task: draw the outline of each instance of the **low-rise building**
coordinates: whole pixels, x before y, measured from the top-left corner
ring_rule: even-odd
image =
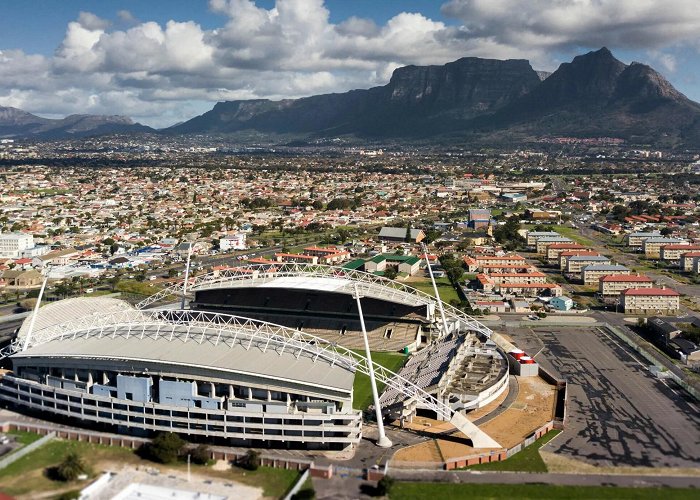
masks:
[[[614,274],[619,275],[631,274],[630,270],[624,266],[615,264],[604,264],[600,265],[589,265],[583,268],[580,275],[581,281],[586,285],[598,285],[599,279],[605,276]]]
[[[625,314],[646,315],[672,315],[678,312],[680,305],[680,296],[678,292],[668,288],[662,287],[660,288],[633,288],[622,291],[620,295],[620,302]]]
[[[47,266],[65,266],[74,261],[80,256],[80,252],[73,248],[68,248],[59,250],[52,251],[40,256],[33,258],[33,265],[39,268],[43,268]]]
[[[654,282],[646,276],[638,274],[635,275],[631,274],[613,274],[611,275],[605,275],[599,279],[599,294],[604,297],[619,297],[620,292],[632,288],[654,288]]]
[[[564,251],[559,254],[559,268],[561,271],[565,271],[567,267],[567,262],[569,257],[578,256],[599,256],[600,254],[593,250],[572,250],[570,251]]]
[[[552,244],[559,243],[573,243],[572,239],[559,235],[557,236],[545,236],[538,238],[536,244],[535,248],[537,253],[541,255],[545,255],[547,247]]]
[[[277,262],[300,263],[313,264],[318,264],[318,257],[314,256],[301,254],[281,253],[276,253],[275,256]]]
[[[9,270],[2,272],[1,278],[4,282],[6,287],[18,289],[33,288],[40,286],[43,279],[42,274],[33,269],[27,270],[17,269],[19,270]]]
[[[247,235],[245,232],[240,232],[233,234],[227,235],[219,240],[219,247],[222,252],[227,252],[233,250],[243,250],[247,249],[247,245],[246,241]]]
[[[544,273],[537,271],[538,272],[520,273],[492,273],[488,275],[495,284],[512,283],[525,283],[529,284],[538,283],[546,283],[547,279]]]
[[[382,227],[379,233],[379,237],[380,241],[407,242],[420,243],[425,237],[425,233],[420,229],[401,227]]]
[[[559,285],[551,283],[503,283],[505,284],[496,285],[497,290],[503,295],[513,296],[514,295],[528,297],[545,296],[549,295],[554,297],[562,295],[562,289]]]
[[[545,251],[547,260],[551,262],[557,262],[561,253],[565,251],[578,250],[582,250],[586,247],[578,243],[573,242],[571,243],[553,243],[547,246]]]
[[[696,251],[700,251],[700,245],[688,244],[669,244],[661,247],[660,256],[661,260],[669,262],[679,262],[682,254]]]
[[[680,270],[688,272],[692,272],[694,268],[694,264],[700,259],[700,251],[687,252],[682,254],[680,258]]]
[[[573,301],[570,297],[564,296],[554,297],[549,301],[549,306],[553,309],[559,311],[567,311],[572,309],[574,305]]]
[[[611,264],[611,260],[605,256],[595,255],[581,255],[577,256],[572,256],[567,259],[566,268],[566,273],[573,274],[579,274],[584,267],[592,265],[602,265]]]
[[[547,236],[552,237],[560,236],[558,232],[552,231],[529,231],[526,236],[527,240],[527,246],[531,247],[535,247],[537,242],[538,238]]]
[[[687,243],[684,240],[676,238],[660,237],[651,237],[645,239],[642,243],[642,249],[645,257],[653,259],[660,258],[661,248],[666,245]]]
[[[489,268],[492,270],[496,268],[508,268],[511,266],[518,269],[527,268],[528,266],[525,258],[517,254],[505,254],[507,255],[495,256],[479,256],[473,257],[467,256],[463,259],[470,273],[471,272],[483,272],[485,268]]]
[[[652,232],[635,232],[625,235],[626,246],[636,248],[641,248],[644,240],[648,238],[656,238],[662,236],[660,232],[654,231]]]
[[[385,254],[379,254],[365,262],[365,271],[373,273],[384,272],[389,267],[396,267],[399,273],[404,273],[411,276],[417,274],[420,268],[421,259],[415,256],[411,255]]]

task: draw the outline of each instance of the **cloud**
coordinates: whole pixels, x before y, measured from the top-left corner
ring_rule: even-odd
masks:
[[[36,55],[17,50],[0,50],[0,105],[12,105],[37,113],[93,113],[126,114],[151,125],[164,126],[190,118],[220,100],[263,98],[276,99],[347,90],[385,84],[395,68],[409,64],[440,64],[466,56],[530,59],[537,69],[553,69],[558,61],[582,50],[602,47],[640,49],[643,56],[671,72],[676,69],[675,46],[698,44],[700,9],[694,8],[697,0],[517,0],[450,0],[442,6],[443,15],[460,21],[459,25],[449,24],[415,12],[400,12],[382,24],[356,15],[337,23],[331,22],[329,10],[323,0],[277,0],[272,8],[263,8],[250,0],[210,0],[208,9],[221,16],[220,26],[209,30],[192,21],[142,22],[127,11],[118,11],[113,23],[88,12],[80,12],[76,20],[67,24],[65,36],[52,55]]]
[[[629,49],[656,48],[676,43],[697,40],[700,27],[700,11],[697,0],[531,0],[524,2],[517,0],[451,0],[442,6],[442,14],[460,20],[468,33],[474,37],[489,37],[503,44],[523,44],[531,47],[558,48],[610,46]]]

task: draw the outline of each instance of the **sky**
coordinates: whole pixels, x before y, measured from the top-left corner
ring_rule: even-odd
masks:
[[[77,113],[127,115],[139,122],[159,128],[178,123],[211,109],[217,101],[260,98],[281,99],[384,85],[398,66],[441,64],[467,56],[503,59],[529,59],[534,69],[552,71],[577,55],[606,46],[624,63],[636,61],[651,65],[691,99],[700,100],[700,0],[443,0],[91,0],[0,0],[0,106],[13,106],[48,118]]]

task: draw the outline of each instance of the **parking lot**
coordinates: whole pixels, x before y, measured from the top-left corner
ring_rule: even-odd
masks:
[[[535,356],[540,364],[568,380],[568,425],[564,432],[543,450],[602,466],[700,467],[700,417],[697,407],[682,394],[651,375],[644,364],[606,332],[595,327],[546,327],[534,324],[531,328],[512,329],[507,332],[522,349]]]

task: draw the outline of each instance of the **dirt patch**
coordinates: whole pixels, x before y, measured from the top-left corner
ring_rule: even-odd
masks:
[[[700,469],[696,468],[651,467],[626,467],[604,466],[597,466],[567,457],[563,457],[551,452],[547,452],[540,450],[540,454],[547,466],[549,473],[563,473],[586,474],[592,473],[596,474],[645,475],[683,476],[700,477]]]
[[[444,460],[441,454],[440,449],[435,440],[432,440],[410,446],[397,451],[392,458],[392,461],[403,462],[421,462],[442,463]]]

